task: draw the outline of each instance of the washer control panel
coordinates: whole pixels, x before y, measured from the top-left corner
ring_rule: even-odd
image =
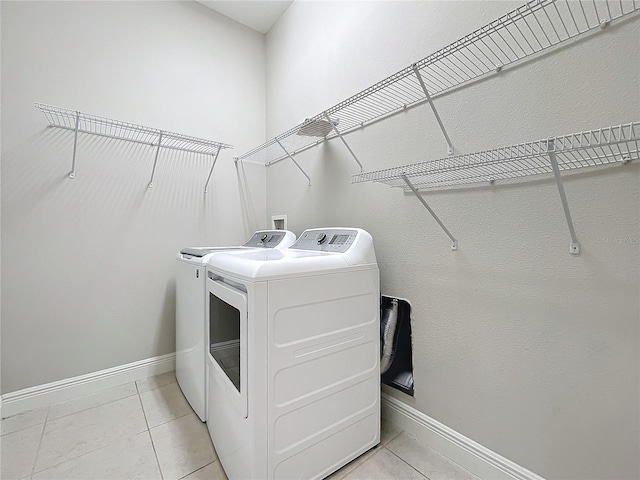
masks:
[[[306,230],[290,248],[295,249],[332,252],[343,253],[347,251],[353,244],[357,236],[357,231],[350,229],[331,229]]]
[[[243,247],[260,248],[274,248],[279,245],[285,236],[285,232],[280,230],[273,230],[269,231],[261,231],[255,232],[253,236],[243,245]]]

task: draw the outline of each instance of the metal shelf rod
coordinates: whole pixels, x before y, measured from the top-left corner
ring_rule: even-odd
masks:
[[[213,156],[213,160],[211,168],[205,185],[204,192],[205,194],[208,193],[208,187],[215,165],[217,161],[218,156],[221,149],[219,146],[216,152]]]
[[[413,70],[418,80],[428,102],[437,121],[444,136],[448,146],[447,151],[449,155],[453,154],[454,150],[453,145],[435,106],[421,75],[415,63],[413,66]]]
[[[401,175],[401,177],[419,201],[420,201],[451,240],[451,250],[457,250],[458,244],[457,240],[453,236],[436,214],[424,199],[423,197],[405,175]]]
[[[79,124],[79,112],[76,112],[75,120],[74,139],[72,159],[72,168],[68,178],[73,179],[75,178],[76,151],[77,153],[77,143]]]
[[[577,238],[573,223],[563,182],[560,172],[555,152],[553,151],[555,147],[554,140],[549,140],[548,145],[548,154],[558,190],[571,238],[571,244],[570,242],[569,252],[576,255],[580,253],[580,244]]]
[[[300,166],[296,160],[294,158],[287,150],[277,138],[276,137],[276,142],[278,143],[285,153],[292,161],[308,180],[309,185],[311,185],[311,180],[309,176],[306,173]]]
[[[162,141],[162,132],[160,132],[156,151],[154,161],[151,177],[150,182],[148,186],[148,188],[153,188],[153,182],[157,164],[157,162]]]
[[[361,173],[364,169],[361,163],[344,138],[333,121],[330,118],[325,111],[324,116],[325,118],[330,124],[337,135],[341,140],[359,166]]]

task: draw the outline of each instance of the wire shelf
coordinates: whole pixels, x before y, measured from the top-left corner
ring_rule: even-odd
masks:
[[[491,73],[499,71],[504,67],[531,57],[571,39],[606,26],[613,21],[637,12],[640,8],[640,0],[532,0],[483,27],[447,46],[283,133],[237,158],[269,165],[289,158],[284,149],[292,155],[307,149],[324,140],[336,137],[338,133],[329,129],[325,130],[310,128],[313,124],[326,121],[328,115],[334,123],[339,122],[339,130],[343,134],[428,100],[425,89],[430,97],[439,95]],[[315,131],[315,135],[307,134]]]
[[[153,128],[76,111],[64,108],[35,102],[35,106],[44,114],[50,126],[75,131],[77,121],[77,129],[79,133],[91,134],[164,148],[202,154],[215,155],[219,149],[234,148],[230,145],[213,141],[160,130]]]
[[[453,156],[435,160],[358,174],[352,176],[352,183],[377,182],[410,190],[403,177],[409,178],[414,188],[423,189],[445,187],[524,177],[535,175],[553,173],[552,165],[549,159],[549,153],[555,154],[560,172],[589,167],[595,167],[620,162],[625,163],[639,158],[640,122],[625,124],[508,146],[480,152]]]
[[[68,178],[75,178],[77,141],[79,133],[95,135],[121,140],[149,145],[155,147],[155,156],[150,181],[148,186],[152,189],[160,148],[170,149],[201,154],[210,155],[213,159],[211,168],[204,189],[206,194],[220,150],[224,149],[233,148],[231,145],[176,133],[168,132],[153,128],[112,119],[59,107],[36,102],[35,105],[45,116],[50,126],[74,131],[74,140],[71,171]]]

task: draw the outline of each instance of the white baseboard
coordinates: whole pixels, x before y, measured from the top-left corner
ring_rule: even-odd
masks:
[[[388,395],[382,393],[382,417],[414,436],[482,479],[501,480],[544,480],[542,477],[516,464],[433,419],[412,407]]]
[[[1,414],[3,418],[30,410],[44,407],[94,393],[104,389],[114,387],[126,383],[175,370],[175,353],[163,355],[95,372],[50,383],[31,387],[2,395],[1,400]]]

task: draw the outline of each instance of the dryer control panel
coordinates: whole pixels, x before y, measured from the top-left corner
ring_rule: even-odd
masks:
[[[295,249],[331,252],[342,253],[346,252],[353,244],[358,234],[357,230],[347,229],[330,228],[328,229],[306,230],[290,248]]]
[[[243,247],[260,248],[274,248],[279,245],[285,236],[285,232],[281,230],[270,230],[266,231],[259,231],[255,232],[253,236],[243,245]]]

